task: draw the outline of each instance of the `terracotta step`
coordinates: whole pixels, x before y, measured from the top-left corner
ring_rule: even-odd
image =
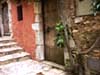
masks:
[[[15,53],[20,52],[22,52],[24,50],[20,47],[16,47],[18,46],[14,47],[13,47],[0,49],[0,57],[6,55]]]
[[[0,57],[0,65],[2,65],[14,62],[19,61],[25,58],[27,58],[25,60],[29,58],[29,53],[23,52],[19,52],[21,53],[16,53],[8,55],[7,55]]]
[[[0,43],[0,48],[5,48],[13,46],[16,46],[18,44],[15,42],[10,42],[6,43]]]

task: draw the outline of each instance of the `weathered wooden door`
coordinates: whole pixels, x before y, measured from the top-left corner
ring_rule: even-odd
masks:
[[[3,28],[2,26],[3,30],[2,28],[3,34],[3,36],[5,36],[9,35],[9,24],[8,11],[8,4],[6,2],[2,4],[2,22]]]
[[[43,4],[43,15],[44,29],[44,33],[45,47],[45,59],[48,61],[54,62],[58,64],[64,65],[64,53],[63,49],[57,48],[56,44],[55,46],[55,41],[54,41],[56,37],[56,33],[55,28],[56,23],[59,21],[58,13],[57,9],[58,11],[57,4],[57,0],[43,0],[42,4],[43,2],[42,6]]]

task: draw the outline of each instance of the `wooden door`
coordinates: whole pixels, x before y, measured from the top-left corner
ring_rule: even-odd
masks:
[[[54,62],[58,64],[64,65],[64,53],[63,49],[57,48],[56,44],[55,46],[55,40],[54,42],[56,35],[55,26],[59,19],[58,15],[58,11],[56,10],[58,10],[57,5],[57,0],[43,0],[42,4],[43,6],[43,15],[44,29],[44,33],[45,47],[45,59],[48,61]]]
[[[8,4],[6,2],[2,4],[2,18],[3,30],[2,28],[3,32],[3,36],[5,36],[9,35],[9,24],[8,11]]]

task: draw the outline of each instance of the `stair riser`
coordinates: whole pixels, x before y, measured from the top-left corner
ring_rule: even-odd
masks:
[[[12,44],[14,45],[10,45],[0,46],[1,49],[5,48],[14,47],[19,46],[16,44]]]
[[[14,40],[0,40],[0,43],[4,43],[15,42]]]
[[[30,56],[28,55],[23,57],[12,59],[6,61],[0,62],[0,65],[4,65],[9,64],[15,62],[26,60],[30,58]]]
[[[16,50],[8,52],[2,52],[4,53],[0,52],[0,57],[3,56],[15,53],[19,53],[24,51],[21,49],[17,49],[19,50]]]
[[[10,63],[22,61],[30,59],[30,57],[29,53],[24,52],[24,50],[20,47],[19,46],[13,39],[2,38],[4,39],[1,38],[0,41],[0,46],[1,44],[0,49],[0,59],[1,57],[0,61],[0,65],[3,65],[10,64]]]

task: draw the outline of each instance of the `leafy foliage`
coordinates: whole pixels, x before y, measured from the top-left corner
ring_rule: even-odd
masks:
[[[92,0],[93,2],[92,3],[94,15],[96,15],[99,11],[100,13],[100,0]]]
[[[55,42],[56,40],[56,45],[61,48],[64,47],[65,40],[64,31],[64,25],[60,22],[61,23],[57,23],[55,28],[56,32],[56,37]]]

